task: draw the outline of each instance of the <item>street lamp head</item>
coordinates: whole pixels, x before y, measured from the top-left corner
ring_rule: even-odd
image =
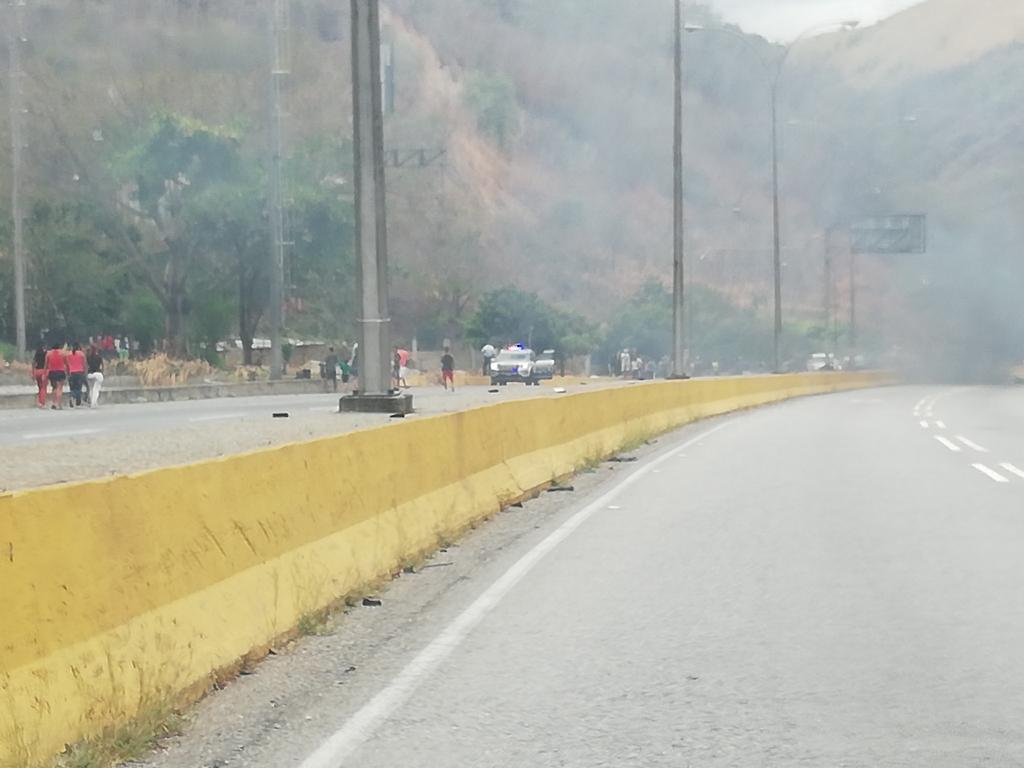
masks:
[[[702,25],[688,23],[684,25],[683,30],[688,33],[700,32],[705,30],[705,27]]]

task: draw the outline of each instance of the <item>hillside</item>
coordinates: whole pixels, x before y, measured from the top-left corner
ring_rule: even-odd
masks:
[[[391,0],[385,4],[385,38],[395,46],[396,109],[385,120],[389,148],[444,150],[443,162],[388,170],[396,333],[430,342],[462,334],[484,291],[512,283],[604,327],[651,278],[666,285],[671,275],[671,7],[660,0],[562,0]],[[266,31],[260,3],[216,0],[197,5],[177,0],[37,0],[27,5],[28,195],[37,214],[29,233],[37,277],[31,303],[35,329],[61,322],[92,328],[176,307],[199,337],[261,320],[260,206],[250,206],[243,240],[223,226],[245,196],[263,198],[259,181],[266,172]],[[823,229],[843,218],[901,209],[931,214],[934,254],[957,253],[965,241],[999,249],[1021,234],[1006,214],[1022,194],[1012,171],[1024,162],[1017,128],[1024,117],[1015,84],[1024,68],[1024,10],[1008,0],[929,0],[872,28],[804,41],[788,65],[780,94],[784,304],[794,340],[823,322]],[[770,316],[770,167],[768,75],[756,62],[774,60],[782,51],[762,39],[715,33],[722,21],[706,8],[690,6],[688,20],[709,30],[686,36],[685,128],[687,237],[691,282],[714,290],[766,327]],[[293,0],[287,132],[295,246],[290,257],[290,325],[294,332],[342,337],[353,332],[347,14],[320,0]],[[157,240],[158,221],[133,234],[112,205],[138,184],[144,153],[157,151],[151,130],[160,115],[175,115],[177,130],[197,130],[230,154],[239,171],[216,181],[195,202],[216,215],[194,219],[198,240]],[[879,350],[891,342],[892,327],[935,326],[910,285],[956,283],[956,262],[868,259],[862,265],[863,337]],[[849,277],[838,269],[836,311],[844,318]],[[4,283],[1,336],[9,336],[9,278]],[[6,134],[0,153],[0,187],[9,187]],[[252,280],[236,301],[234,263]]]

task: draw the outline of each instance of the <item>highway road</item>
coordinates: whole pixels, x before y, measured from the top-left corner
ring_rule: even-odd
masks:
[[[1024,758],[1024,389],[902,387],[805,399],[691,426],[642,450],[636,464],[608,464],[576,480],[576,494],[549,494],[500,516],[415,575],[403,576],[385,591],[381,608],[357,608],[203,702],[187,732],[143,763],[151,768],[234,766],[265,768],[520,766],[1022,766]]]
[[[219,398],[158,403],[120,404],[103,404],[98,408],[67,408],[57,411],[32,408],[0,410],[0,446],[43,442],[71,437],[156,432],[193,424],[235,423],[263,419],[275,412],[286,412],[295,417],[338,412],[339,393],[323,393]],[[497,390],[484,386],[462,386],[455,392],[447,392],[438,386],[410,388],[417,411],[427,414],[447,412],[508,399],[551,395],[549,387],[535,388],[514,385]],[[589,388],[620,385],[614,380],[586,381]],[[573,386],[574,391],[582,391],[582,386]]]

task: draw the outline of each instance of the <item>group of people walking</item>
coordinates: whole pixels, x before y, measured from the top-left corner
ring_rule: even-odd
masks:
[[[71,396],[70,403],[71,407],[83,406],[83,391],[87,392],[87,404],[91,407],[97,407],[102,387],[104,359],[99,348],[93,344],[86,353],[77,342],[72,345],[70,351],[66,351],[61,344],[54,343],[48,351],[41,344],[35,351],[32,363],[32,376],[38,388],[37,408],[46,409],[48,391],[50,396],[50,408],[56,410],[62,409],[65,384],[69,387]]]

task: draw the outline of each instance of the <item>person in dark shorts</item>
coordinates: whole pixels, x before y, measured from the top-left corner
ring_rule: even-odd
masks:
[[[449,389],[449,384],[451,384],[451,391],[455,392],[454,381],[454,369],[455,363],[454,358],[451,354],[449,348],[445,347],[441,360],[442,378],[442,383],[446,391]]]
[[[47,378],[51,387],[51,409],[61,409],[64,385],[67,378],[67,364],[59,343],[54,343],[46,356],[46,364]]]

